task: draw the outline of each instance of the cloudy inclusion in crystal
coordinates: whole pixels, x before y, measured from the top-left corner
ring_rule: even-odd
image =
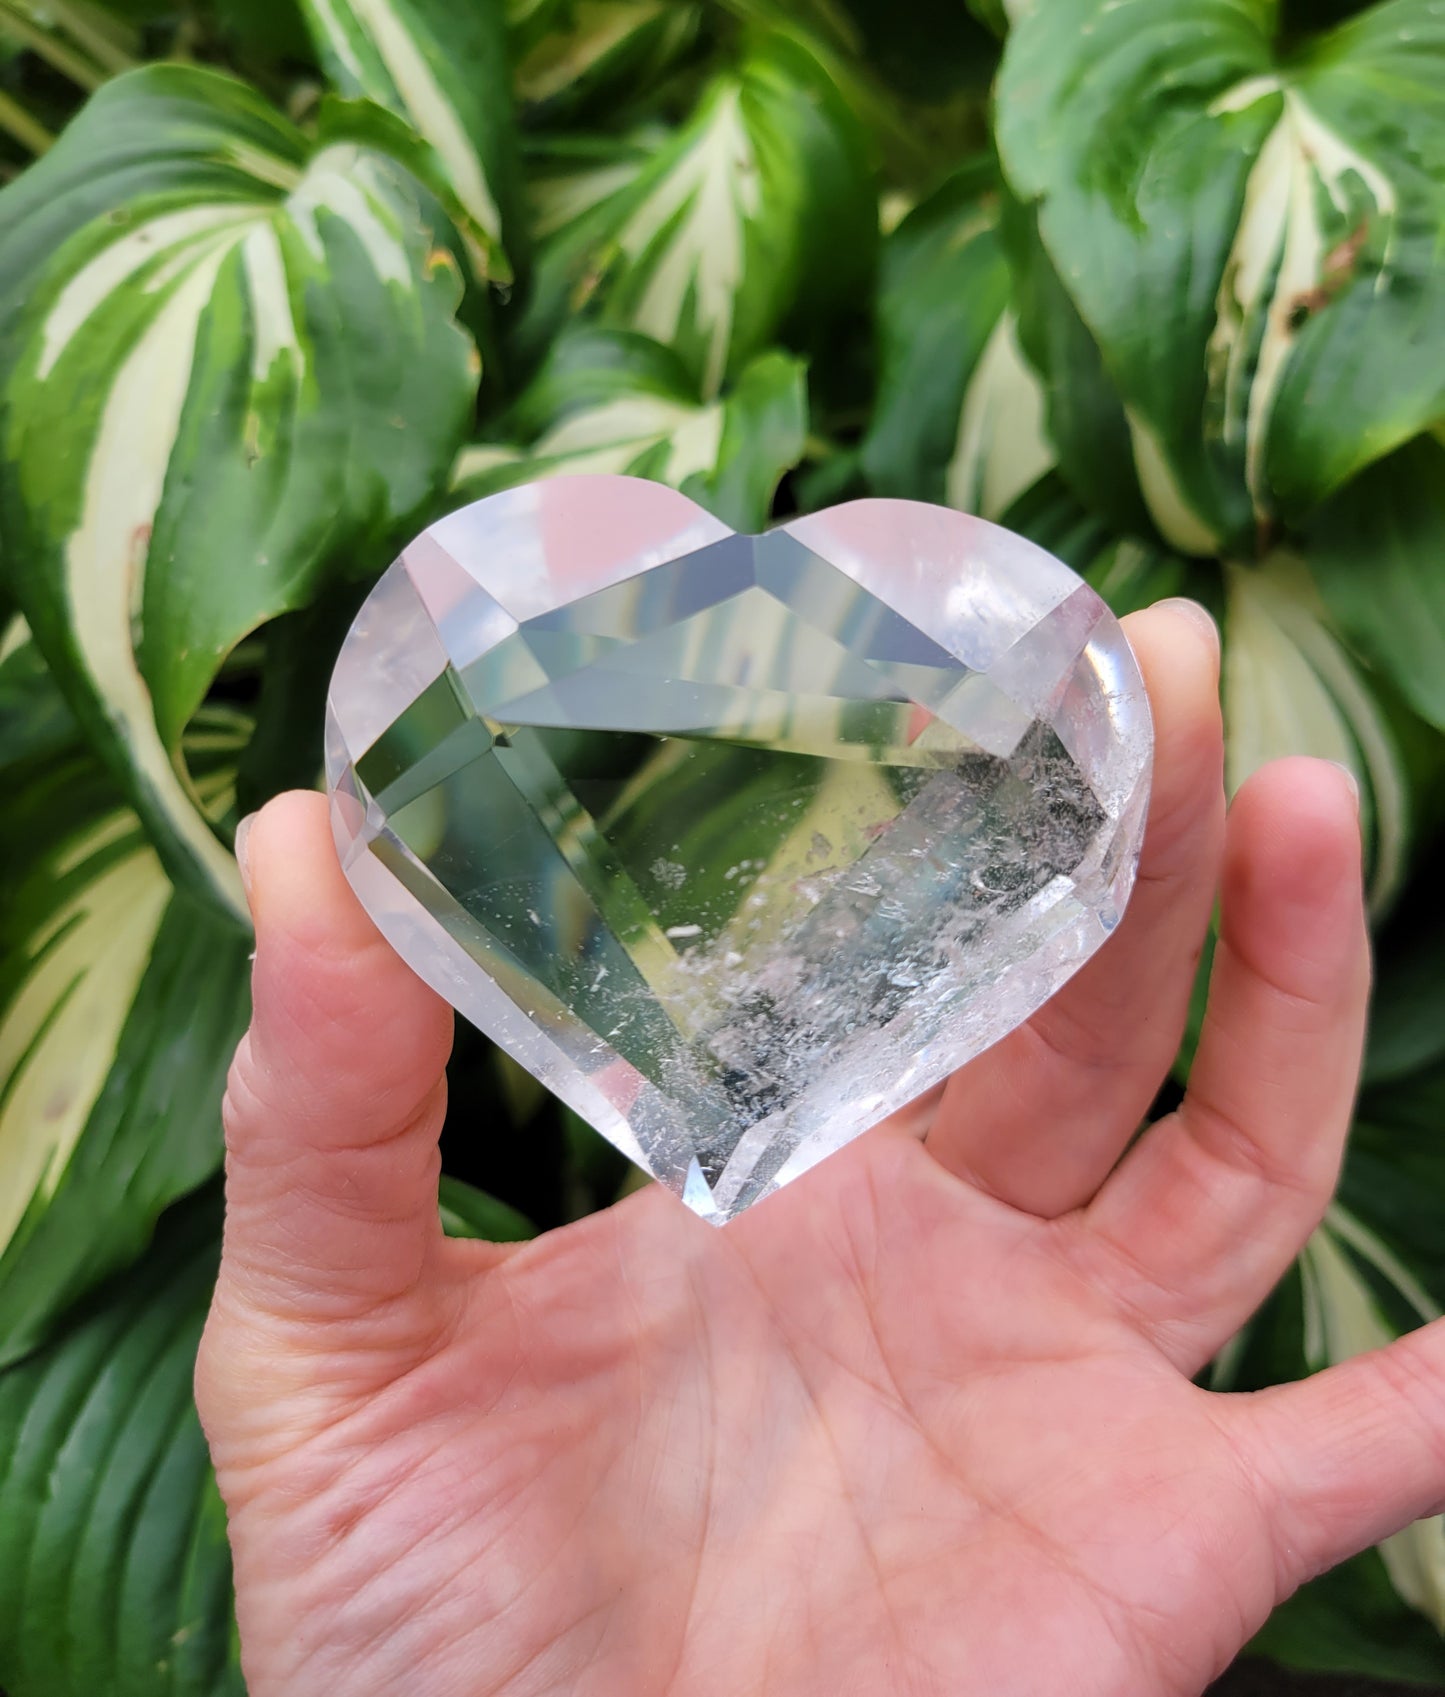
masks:
[[[708,1219],[726,1220],[900,1106],[1028,1016],[1112,929],[1131,885],[1146,799],[1150,735],[1145,695],[1121,631],[1095,594],[1042,551],[983,522],[912,502],[862,501],[754,538],[733,535],[674,492],[628,479],[573,478],[506,492],[444,521],[407,550],[367,602],[337,664],[328,723],[328,769],[342,863],[380,926],[419,973],[630,1155]]]

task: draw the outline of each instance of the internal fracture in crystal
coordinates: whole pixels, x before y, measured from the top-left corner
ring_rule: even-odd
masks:
[[[1143,687],[1120,628],[1092,590],[1040,549],[981,521],[909,501],[860,501],[753,538],[733,534],[677,493],[629,478],[563,478],[493,496],[436,525],[401,556],[365,604],[339,659],[328,714],[328,774],[342,864],[379,925],[419,974],[639,1163],[710,1220],[727,1220],[942,1078],[1032,1013],[1113,929],[1132,883],[1147,796],[1151,733]]]

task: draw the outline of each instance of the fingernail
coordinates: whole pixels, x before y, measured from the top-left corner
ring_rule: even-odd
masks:
[[[1197,601],[1187,597],[1171,597],[1161,601],[1158,605],[1176,610],[1179,614],[1188,619],[1211,648],[1217,661],[1220,653],[1221,642],[1218,625],[1205,607]]]
[[[251,881],[247,845],[249,836],[256,814],[252,812],[241,819],[235,830],[233,849],[244,890],[249,901],[251,894]]]
[[[1355,772],[1348,766],[1341,762],[1329,761],[1343,777],[1348,787],[1357,817],[1360,811],[1360,786]]]

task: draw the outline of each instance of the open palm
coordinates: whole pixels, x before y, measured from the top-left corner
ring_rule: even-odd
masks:
[[[1285,1594],[1313,1572],[1445,1502],[1445,1340],[1436,1329],[1301,1385],[1246,1398],[1211,1395],[1190,1381],[1278,1279],[1322,1211],[1334,1181],[1359,1058],[1367,975],[1354,809],[1340,774],[1310,761],[1280,762],[1245,787],[1224,830],[1214,646],[1190,611],[1161,607],[1131,623],[1158,722],[1156,788],[1139,888],[1120,933],[1037,1018],[921,1103],[719,1233],[656,1190],[521,1248],[444,1240],[434,1184],[449,1015],[379,940],[336,869],[320,797],[284,797],[256,821],[247,854],[258,933],[255,1018],[231,1079],[226,1254],[197,1373],[198,1396],[230,1517],[244,1662],[252,1697],[367,1694],[654,1697],[1198,1693]],[[1222,858],[1223,920],[1207,1022],[1186,1104],[1129,1147],[1176,1046]]]

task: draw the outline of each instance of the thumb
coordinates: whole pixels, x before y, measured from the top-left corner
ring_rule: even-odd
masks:
[[[273,1320],[322,1325],[365,1317],[417,1291],[442,1242],[437,1206],[438,1138],[445,1102],[444,1068],[451,1042],[452,1013],[391,950],[360,905],[338,865],[324,796],[296,791],[273,800],[252,821],[240,851],[256,928],[252,1021],[231,1069],[224,1111],[227,1147],[226,1222],[220,1290],[227,1304]]]
[[[1235,1403],[1255,1476],[1265,1487],[1283,1596],[1325,1569],[1402,1530],[1413,1521],[1445,1513],[1445,1320],[1437,1320],[1374,1352],[1354,1357],[1303,1381],[1255,1393]]]

